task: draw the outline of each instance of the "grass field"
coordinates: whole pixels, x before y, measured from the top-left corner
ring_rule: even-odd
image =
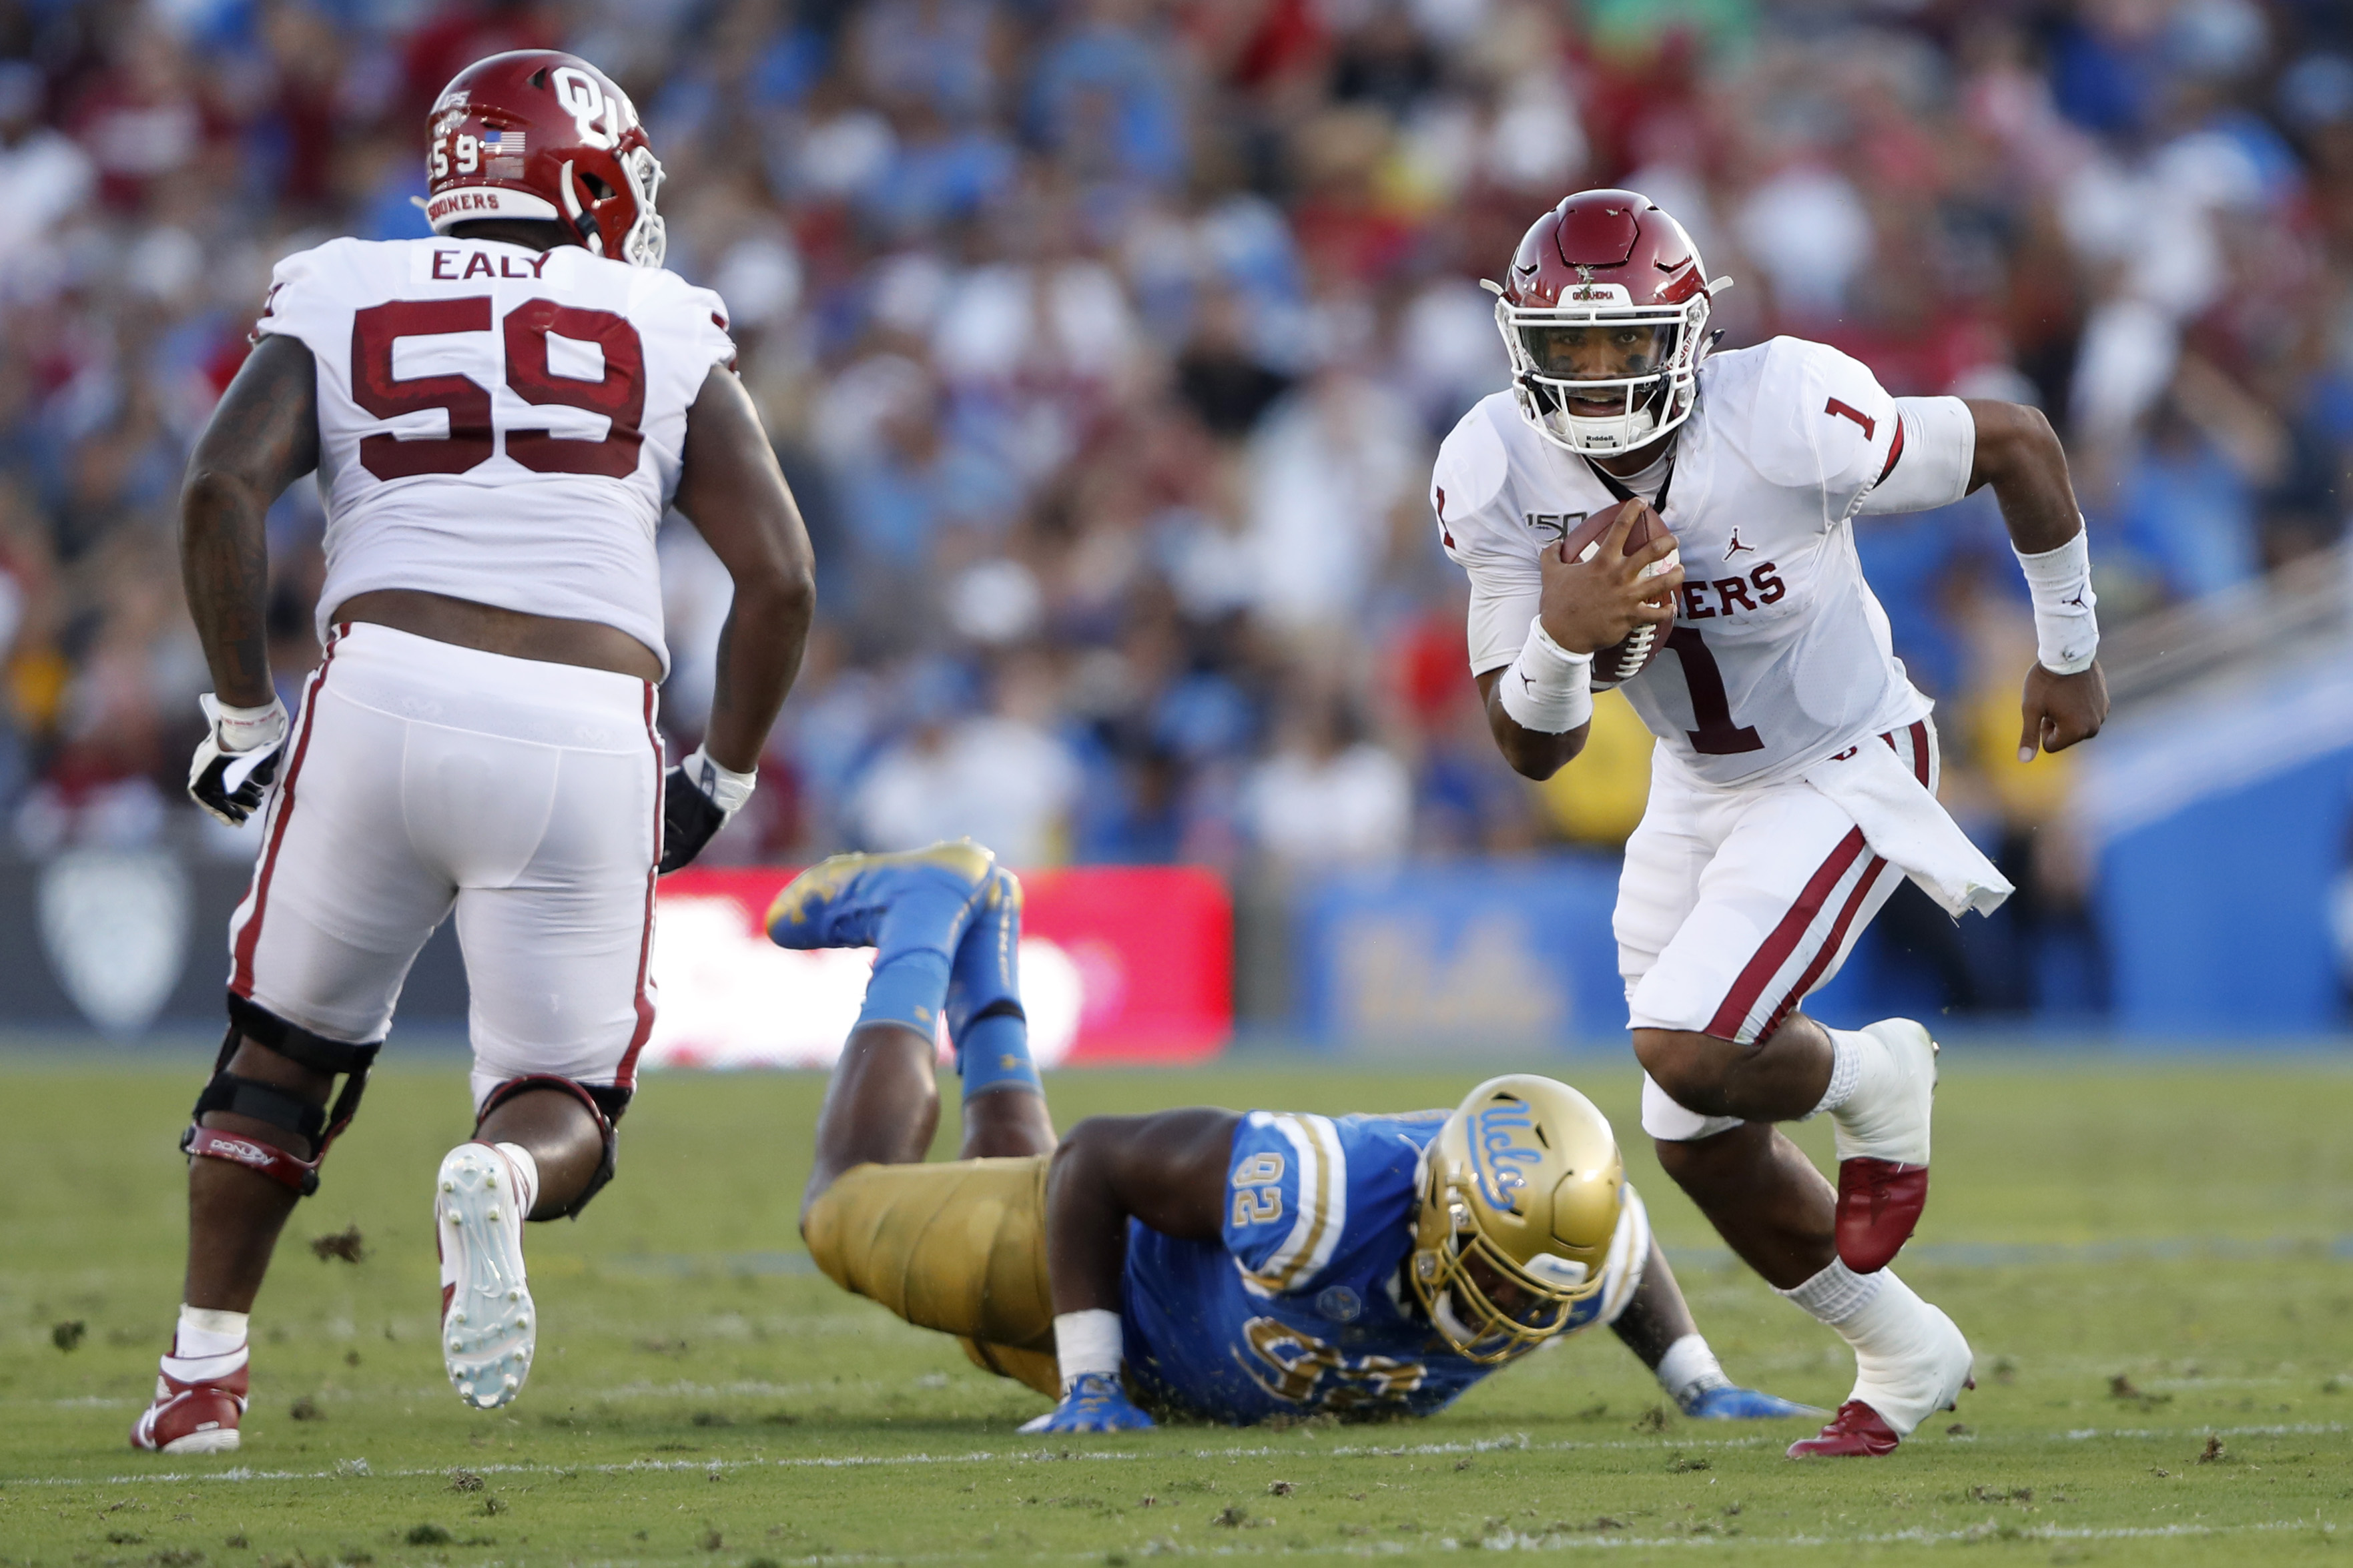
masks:
[[[1368,1427],[1191,1428],[1046,1443],[1014,1431],[1042,1402],[812,1274],[792,1225],[821,1082],[805,1075],[654,1079],[628,1120],[619,1179],[580,1223],[533,1227],[531,1259],[544,1328],[530,1388],[507,1413],[469,1413],[448,1389],[436,1352],[429,1173],[466,1125],[457,1070],[390,1068],[293,1224],[255,1319],[254,1399],[243,1453],[210,1460],[134,1456],[123,1445],[177,1303],[183,1183],[173,1142],[200,1068],[73,1070],[50,1058],[0,1067],[13,1150],[0,1226],[0,1564],[209,1568],[663,1563],[750,1568],[807,1561],[1109,1563],[1172,1553],[1423,1558],[1477,1546],[1688,1562],[1694,1548],[1747,1562],[2289,1563],[2329,1558],[2353,1489],[2353,1074],[2319,1060],[2237,1067],[2084,1059],[2054,1067],[1950,1052],[1939,1109],[1936,1195],[1903,1272],[1972,1336],[1980,1388],[1887,1461],[1789,1464],[1779,1452],[1804,1423],[1733,1428],[1665,1415],[1647,1373],[1600,1333],[1504,1371],[1434,1420]],[[1735,1376],[1828,1406],[1845,1394],[1852,1365],[1838,1342],[1736,1269],[1633,1136],[1626,1153],[1704,1328]],[[1196,1101],[1345,1111],[1451,1103],[1469,1079],[1292,1068],[1060,1076],[1051,1086],[1059,1118]],[[1630,1134],[1636,1088],[1631,1068],[1613,1062],[1572,1074]],[[310,1241],[356,1226],[364,1260],[314,1258]]]

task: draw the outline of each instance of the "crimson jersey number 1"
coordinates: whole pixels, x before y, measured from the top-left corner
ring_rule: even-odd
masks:
[[[1735,725],[1721,671],[1698,628],[1679,625],[1671,630],[1667,643],[1681,661],[1697,729],[1685,731],[1694,751],[1704,755],[1734,755],[1764,749],[1764,743],[1754,727]]]
[[[533,472],[627,477],[638,467],[646,391],[641,339],[625,317],[607,311],[532,299],[511,310],[503,321],[506,381],[511,390],[531,405],[569,406],[608,416],[611,426],[602,439],[556,437],[545,427],[506,430],[507,455]],[[383,420],[428,409],[443,409],[449,418],[448,437],[404,439],[386,433],[366,437],[360,442],[360,465],[379,479],[465,472],[491,459],[495,450],[491,392],[468,374],[395,378],[393,347],[402,338],[488,331],[492,329],[492,300],[484,296],[452,300],[393,301],[354,311],[350,363],[353,399],[366,412]],[[549,333],[597,345],[603,359],[603,378],[596,382],[555,375],[550,368]]]

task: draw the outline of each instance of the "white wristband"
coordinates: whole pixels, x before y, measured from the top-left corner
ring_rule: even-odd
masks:
[[[1501,678],[1502,705],[1507,714],[1525,730],[1557,734],[1571,731],[1589,721],[1593,709],[1590,683],[1591,655],[1573,654],[1562,648],[1543,628],[1540,618],[1534,619],[1518,658]]]
[[[1066,1392],[1081,1375],[1094,1373],[1117,1377],[1124,1359],[1122,1321],[1119,1312],[1101,1309],[1058,1314],[1053,1321],[1061,1385]]]
[[[2056,549],[2031,555],[2014,550],[2029,586],[2036,626],[2040,664],[2056,674],[2076,674],[2089,668],[2095,659],[2097,647],[2096,596],[2092,589],[2086,536],[2079,520],[2079,531]]]
[[[1729,1380],[1706,1341],[1695,1331],[1680,1337],[1670,1346],[1654,1370],[1660,1385],[1680,1404],[1697,1394],[1710,1388],[1729,1385]]]
[[[269,705],[245,709],[221,704],[214,694],[206,693],[199,697],[200,706],[212,727],[220,752],[234,755],[274,744],[286,733],[290,720],[281,700],[274,697]]]
[[[728,769],[712,760],[702,748],[699,748],[681,764],[687,776],[730,818],[749,798],[756,785],[757,769],[742,773]]]

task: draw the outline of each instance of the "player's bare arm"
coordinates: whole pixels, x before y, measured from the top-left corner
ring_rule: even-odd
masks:
[[[1048,1186],[1048,1251],[1056,1314],[1118,1310],[1128,1222],[1131,1217],[1174,1239],[1219,1241],[1227,1198],[1227,1165],[1239,1113],[1214,1108],[1189,1108],[1144,1116],[1089,1118],[1073,1128],[1056,1153]]]
[[[734,597],[720,634],[716,688],[702,748],[721,766],[748,772],[755,767],[767,735],[799,668],[815,607],[813,554],[807,532],[749,395],[733,371],[714,366],[691,408],[676,507],[693,523],[732,576]]]
[[[182,489],[180,543],[185,592],[215,683],[215,698],[227,711],[273,715],[274,739],[215,757],[210,780],[204,750],[190,786],[201,803],[230,821],[239,821],[259,804],[269,772],[256,772],[247,786],[207,798],[207,788],[219,783],[216,763],[282,746],[285,721],[271,683],[265,627],[269,575],[265,514],[281,492],[317,465],[316,373],[311,353],[297,340],[272,336],[254,349],[214,411],[194,450]],[[191,1222],[221,1237],[218,1246],[189,1255],[184,1299],[208,1307],[248,1310],[280,1230],[297,1199],[286,1186],[249,1169],[218,1160],[191,1162]],[[314,1109],[327,1105],[332,1076],[277,1053],[241,1044],[229,1067],[237,1074]],[[205,1128],[309,1157],[315,1140],[232,1110],[213,1110],[200,1118]],[[218,717],[206,750],[220,747],[226,721]]]
[[[1630,556],[1622,552],[1637,508],[1623,507],[1596,552],[1584,560],[1567,559],[1566,545],[1546,549],[1539,561],[1543,586],[1536,620],[1556,648],[1579,658],[1619,643],[1641,626],[1662,626],[1673,620],[1671,594],[1683,580],[1680,563],[1653,571],[1676,552],[1676,540],[1664,531]],[[1506,708],[1505,679],[1529,682],[1534,675],[1516,665],[1483,672],[1476,678],[1492,731],[1503,754],[1516,773],[1536,780],[1547,779],[1581,752],[1589,731],[1589,720],[1557,733],[1525,724]]]
[[[2001,401],[1966,399],[1976,426],[1976,452],[1968,488],[1992,485],[2015,550],[2024,557],[2046,556],[2078,541],[2084,528],[2063,447],[2046,417],[2033,407]],[[2036,749],[2056,752],[2097,734],[2107,714],[2108,699],[2103,673],[2095,658],[2080,670],[2064,674],[2038,660],[2027,674],[2022,697],[2021,760],[2030,760]]]
[[[241,707],[261,707],[274,701],[266,626],[269,572],[265,517],[280,493],[317,466],[316,374],[311,353],[299,340],[272,336],[258,345],[235,377],[199,437],[183,484],[180,536],[183,576],[187,599],[220,701]]]
[[[813,559],[806,530],[751,399],[731,369],[712,366],[690,408],[675,505],[698,529],[731,575],[733,596],[718,640],[715,691],[702,745],[664,775],[663,846],[658,869],[665,875],[690,863],[750,795],[765,739],[797,672],[814,611]]]

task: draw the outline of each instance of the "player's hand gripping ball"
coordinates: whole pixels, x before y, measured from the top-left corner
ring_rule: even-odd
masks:
[[[1672,625],[1673,593],[1683,578],[1674,539],[1651,505],[1637,498],[1590,514],[1544,553],[1540,564],[1544,581],[1542,617],[1548,632],[1569,651],[1592,651],[1591,687],[1605,690],[1638,675],[1664,648]],[[1612,538],[1620,540],[1615,559],[1604,555]]]

